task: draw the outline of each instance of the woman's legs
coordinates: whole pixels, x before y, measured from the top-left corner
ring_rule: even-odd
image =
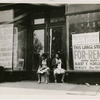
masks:
[[[55,83],[57,83],[57,74],[55,72],[54,76],[55,80]]]
[[[38,83],[41,83],[41,75],[42,74],[38,73]]]
[[[54,69],[54,75],[55,83],[57,83],[57,69],[58,68]]]
[[[46,71],[44,74],[45,74],[46,82],[44,83],[48,84],[49,80],[49,75]]]
[[[62,76],[61,82],[63,82],[64,84],[65,73],[63,73]]]

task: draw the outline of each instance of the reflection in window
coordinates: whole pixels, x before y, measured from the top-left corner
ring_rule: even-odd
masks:
[[[65,18],[63,17],[53,17],[55,18],[50,18],[50,23],[61,22],[65,21]]]
[[[41,30],[35,30],[33,34],[34,37],[32,38],[34,38],[33,43],[33,47],[34,53],[40,54],[40,56],[43,52],[44,54],[44,30],[43,29]]]
[[[27,44],[26,46],[27,38],[26,36],[27,32],[26,27],[21,25],[18,25],[18,26],[14,28],[14,51],[13,64],[13,69],[16,70],[26,70],[25,63],[26,65],[25,60],[26,62],[25,55],[26,57],[25,53],[26,54],[25,50],[26,52],[26,48]],[[19,61],[24,62],[21,64],[19,64]],[[18,28],[19,30],[21,26],[21,30],[18,31]]]

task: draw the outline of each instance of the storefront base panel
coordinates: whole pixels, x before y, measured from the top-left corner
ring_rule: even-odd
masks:
[[[82,73],[78,72],[67,72],[67,74],[65,76],[65,81],[64,79],[65,82],[71,84],[69,83],[80,84],[84,84],[89,83],[91,85],[99,84],[100,86],[100,72],[92,73],[94,72],[88,72],[90,73],[86,72],[80,72]],[[16,72],[4,72],[1,76],[1,80],[2,78],[1,82],[14,81],[19,81],[28,80],[37,81],[38,79],[37,75],[37,71],[28,72],[26,71],[18,71]],[[51,71],[50,74],[49,78],[50,82],[50,83],[54,83],[54,78],[53,71]],[[57,77],[58,83],[61,82],[61,75],[58,75]]]
[[[29,74],[25,71],[17,71],[13,72],[7,71],[8,72],[4,71],[4,73],[2,77],[2,82],[4,82],[11,81],[9,82],[13,81],[11,82],[18,81],[27,80],[28,79],[27,74]]]
[[[84,72],[86,73],[82,72],[84,73],[78,73],[74,72],[76,73],[72,72],[74,73],[68,73],[68,83],[82,84],[90,83],[89,84],[91,85],[100,84],[100,72],[98,73],[89,73],[91,72],[88,73]]]

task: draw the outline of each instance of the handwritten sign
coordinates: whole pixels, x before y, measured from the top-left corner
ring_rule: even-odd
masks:
[[[12,55],[13,41],[13,24],[10,24],[6,25],[0,25],[0,66],[3,66],[7,68],[11,68],[12,66]]]
[[[74,34],[72,36],[72,45],[79,44],[91,44],[95,43],[93,44],[99,43],[99,32],[91,32],[93,33],[88,33]]]

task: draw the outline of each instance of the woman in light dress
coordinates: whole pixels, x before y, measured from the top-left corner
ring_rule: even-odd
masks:
[[[41,74],[44,74],[46,79],[46,82],[44,83],[48,84],[49,78],[49,72],[50,70],[48,66],[48,62],[47,55],[46,54],[42,54],[41,58],[42,58],[40,62],[39,67],[37,72],[38,76],[38,83],[41,83]]]
[[[64,82],[65,73],[65,69],[62,68],[62,61],[60,57],[59,58],[59,54],[56,54],[54,60],[53,58],[52,64],[54,68],[54,72],[55,84],[57,81],[57,74],[62,74],[62,77],[61,82],[65,83]]]

